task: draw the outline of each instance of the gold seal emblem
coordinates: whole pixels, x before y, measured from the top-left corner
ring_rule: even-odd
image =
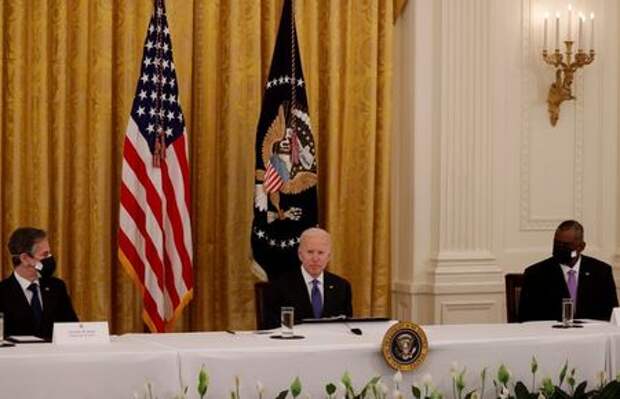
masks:
[[[425,360],[428,350],[428,341],[426,335],[421,327],[414,323],[410,322],[398,322],[388,329],[384,336],[382,344],[382,349],[383,355],[387,363],[394,369],[402,371],[410,371],[416,368]]]

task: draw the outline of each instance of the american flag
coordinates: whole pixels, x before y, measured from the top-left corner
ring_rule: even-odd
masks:
[[[288,175],[287,171],[280,165],[276,161],[277,157],[272,157],[269,162],[265,173],[264,184],[265,191],[267,194],[271,193],[276,192],[282,187],[285,182],[285,179],[288,180],[288,176],[284,178],[281,176]]]
[[[142,316],[152,332],[164,332],[192,297],[193,289],[192,260],[192,240],[190,214],[190,191],[187,136],[185,131],[184,120],[178,97],[178,85],[172,53],[171,39],[163,0],[154,0],[154,8],[145,42],[140,75],[124,141],[118,239],[119,243],[119,260],[143,292],[144,311]]]

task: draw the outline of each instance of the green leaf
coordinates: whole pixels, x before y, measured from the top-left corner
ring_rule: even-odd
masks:
[[[341,378],[341,382],[344,384],[348,391],[352,389],[352,381],[349,373],[347,372],[349,371],[345,371]]]
[[[299,379],[299,377],[296,377],[292,383],[290,387],[290,389],[291,393],[294,398],[298,396],[301,392],[302,388],[301,383]]]
[[[532,357],[531,366],[531,373],[535,375],[538,369],[538,365],[537,360],[535,356]]]
[[[614,380],[606,385],[601,391],[599,395],[598,394],[597,399],[616,399],[620,397],[620,383]]]
[[[197,390],[199,394],[201,399],[204,398],[207,392],[209,383],[209,376],[205,369],[205,367],[203,363],[199,372]]]
[[[413,385],[411,387],[413,396],[418,399],[422,398],[421,397],[421,392],[419,388],[417,386]]]
[[[508,370],[505,366],[504,364],[501,364],[498,370],[497,375],[497,380],[504,385],[508,385],[507,384],[510,378],[510,374]]]
[[[336,387],[333,383],[330,383],[325,386],[325,390],[328,395],[329,396],[333,395],[336,391],[337,388]]]
[[[555,389],[553,397],[555,399],[571,399],[571,396],[566,392],[560,388],[556,386]]]
[[[287,390],[283,390],[285,391],[282,391],[277,395],[275,399],[285,399],[288,394],[289,391]]]
[[[515,391],[516,399],[529,399],[530,397],[530,393],[525,385],[520,381],[515,385]]]
[[[475,389],[469,392],[465,395],[464,399],[471,399],[475,392],[476,394],[477,390]]]
[[[561,387],[565,379],[567,373],[568,367],[568,362],[567,360],[561,370],[559,377],[559,382],[558,386],[560,386]]]
[[[587,397],[585,393],[586,391],[587,385],[587,381],[584,381],[580,383],[575,390],[574,397],[574,399],[578,399],[582,397]]]
[[[546,397],[551,397],[553,394],[555,390],[555,385],[554,387],[553,383],[550,378],[547,377],[542,380],[542,390]]]
[[[376,376],[372,378],[371,379],[368,383],[367,385],[374,385],[378,383],[380,381],[381,377],[380,376]]]

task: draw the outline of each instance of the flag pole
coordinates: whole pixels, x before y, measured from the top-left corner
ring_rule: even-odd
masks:
[[[291,76],[291,112],[295,110],[296,104],[296,56],[295,51],[296,33],[295,24],[296,26],[295,17],[295,0],[291,0]],[[294,118],[292,118],[294,125]]]

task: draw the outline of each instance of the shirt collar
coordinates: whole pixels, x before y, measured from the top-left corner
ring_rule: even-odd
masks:
[[[315,278],[310,275],[305,269],[302,264],[301,268],[301,272],[305,282],[306,282],[306,285],[310,285]],[[319,286],[323,286],[324,273],[322,271],[321,274],[315,279],[319,281]]]
[[[572,268],[569,266],[562,264],[560,264],[560,265],[565,276],[568,276],[568,273],[571,269],[575,271],[575,277],[579,276],[580,267],[581,261],[581,255],[579,255],[578,259],[574,266]]]
[[[34,283],[38,285],[39,285],[39,280],[38,278],[32,281],[32,282],[25,278],[14,272],[13,274],[24,291],[26,291],[31,284]]]

